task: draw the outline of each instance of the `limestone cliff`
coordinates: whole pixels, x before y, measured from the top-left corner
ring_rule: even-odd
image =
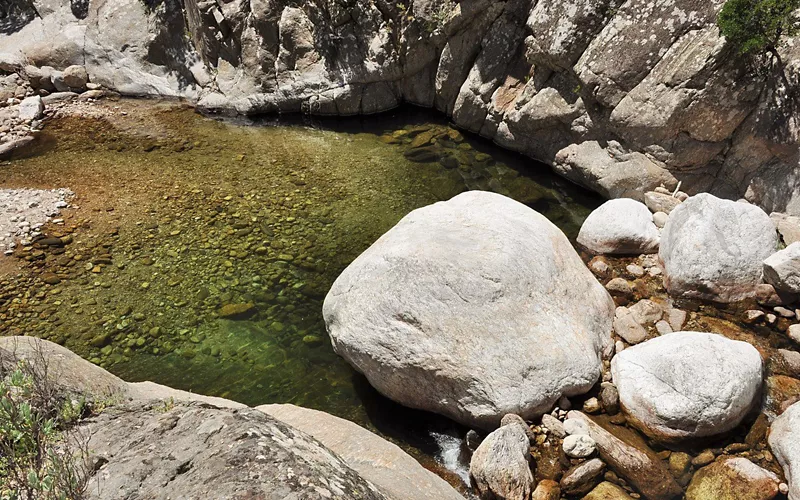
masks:
[[[92,81],[125,94],[183,96],[210,110],[232,110],[245,114],[284,112],[341,115],[376,113],[406,102],[439,109],[460,126],[553,166],[559,173],[609,197],[635,196],[660,184],[689,192],[708,191],[728,198],[744,197],[768,210],[800,214],[800,179],[796,101],[786,97],[797,92],[800,49],[789,40],[782,55],[785,75],[793,88],[787,90],[777,70],[757,70],[727,46],[714,24],[724,0],[408,0],[404,3],[382,0],[10,0],[5,17],[0,16],[0,70],[26,72],[26,65],[59,69],[75,63],[86,66]]]

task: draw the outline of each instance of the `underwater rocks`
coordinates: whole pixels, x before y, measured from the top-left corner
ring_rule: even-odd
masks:
[[[657,252],[659,243],[659,232],[647,207],[640,202],[626,198],[622,198],[608,201],[592,212],[583,223],[577,241],[593,253],[600,254],[632,254],[637,255]]]
[[[763,261],[775,252],[778,241],[775,226],[766,213],[757,206],[718,198],[712,195],[703,193],[692,197],[675,208],[670,215],[662,234],[659,255],[664,265],[666,289],[672,296],[726,302],[735,302],[756,296],[758,285],[762,283]]]
[[[631,422],[647,434],[658,440],[671,441],[709,436],[726,432],[740,423],[755,403],[762,384],[762,359],[758,351],[749,343],[730,340],[720,335],[695,332],[670,333],[626,349],[614,357],[611,363],[613,379],[619,393],[621,406]]]
[[[255,313],[255,305],[251,302],[246,303],[226,304],[222,306],[218,312],[218,315],[222,318],[227,318],[231,319],[242,318]]]
[[[562,395],[582,394],[599,379],[602,358],[611,352],[610,332],[614,309],[612,298],[591,274],[562,232],[544,217],[524,205],[497,194],[474,191],[411,212],[354,261],[337,279],[324,301],[323,314],[335,351],[366,377],[383,394],[407,406],[440,413],[465,424],[493,429],[507,412],[529,417],[547,412]]]
[[[41,190],[29,189],[0,189],[0,253],[10,254],[15,247],[17,238],[22,240],[23,245],[29,245],[32,239],[41,236],[40,228],[53,217],[59,214],[60,210],[68,206],[68,201],[74,194],[68,189]]]

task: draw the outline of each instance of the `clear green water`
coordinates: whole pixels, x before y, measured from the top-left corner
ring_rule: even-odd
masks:
[[[322,301],[333,280],[354,258],[409,211],[470,189],[492,190],[513,197],[540,211],[574,239],[583,220],[602,200],[553,175],[546,166],[502,150],[474,137],[465,137],[429,112],[406,110],[357,120],[231,122],[206,118],[186,109],[163,104],[122,101],[116,105],[129,114],[109,119],[62,119],[51,123],[27,157],[15,160],[0,170],[0,187],[69,187],[77,193],[76,208],[66,214],[67,227],[75,225],[74,243],[32,267],[56,272],[63,281],[54,287],[37,281],[13,286],[30,288],[30,302],[13,310],[15,319],[0,326],[0,334],[28,333],[55,340],[129,381],[151,380],[186,390],[233,399],[251,405],[280,402],[321,409],[368,426],[424,455],[436,452],[430,430],[454,433],[455,426],[444,419],[399,407],[378,394],[332,352],[321,315]],[[219,317],[225,308],[246,304],[247,314],[234,319]]]

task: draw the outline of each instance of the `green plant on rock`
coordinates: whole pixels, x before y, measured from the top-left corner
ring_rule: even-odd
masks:
[[[430,17],[430,20],[427,24],[427,30],[432,33],[443,28],[452,17],[456,6],[455,0],[442,0],[439,4],[434,7]]]
[[[782,37],[787,36],[793,36],[800,33],[800,19],[796,13],[800,6],[800,0],[728,0],[723,7],[717,21],[721,34],[742,54],[757,54],[770,53],[780,64],[780,57],[778,50]]]
[[[0,373],[0,500],[77,500],[82,498],[88,476],[85,442],[69,430],[88,411],[85,400],[58,396],[51,383],[40,378],[40,374],[24,361],[19,361],[10,371]]]

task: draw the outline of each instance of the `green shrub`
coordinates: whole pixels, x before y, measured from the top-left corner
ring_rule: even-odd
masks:
[[[770,53],[778,57],[777,49],[782,36],[793,36],[800,32],[796,11],[800,6],[800,0],[728,0],[723,7],[718,18],[718,24],[721,33],[742,54],[751,53],[755,54],[764,53]]]
[[[77,500],[82,498],[88,476],[86,442],[75,430],[75,424],[88,410],[84,400],[60,396],[48,379],[23,360],[16,363],[11,370],[0,373],[0,500]]]

